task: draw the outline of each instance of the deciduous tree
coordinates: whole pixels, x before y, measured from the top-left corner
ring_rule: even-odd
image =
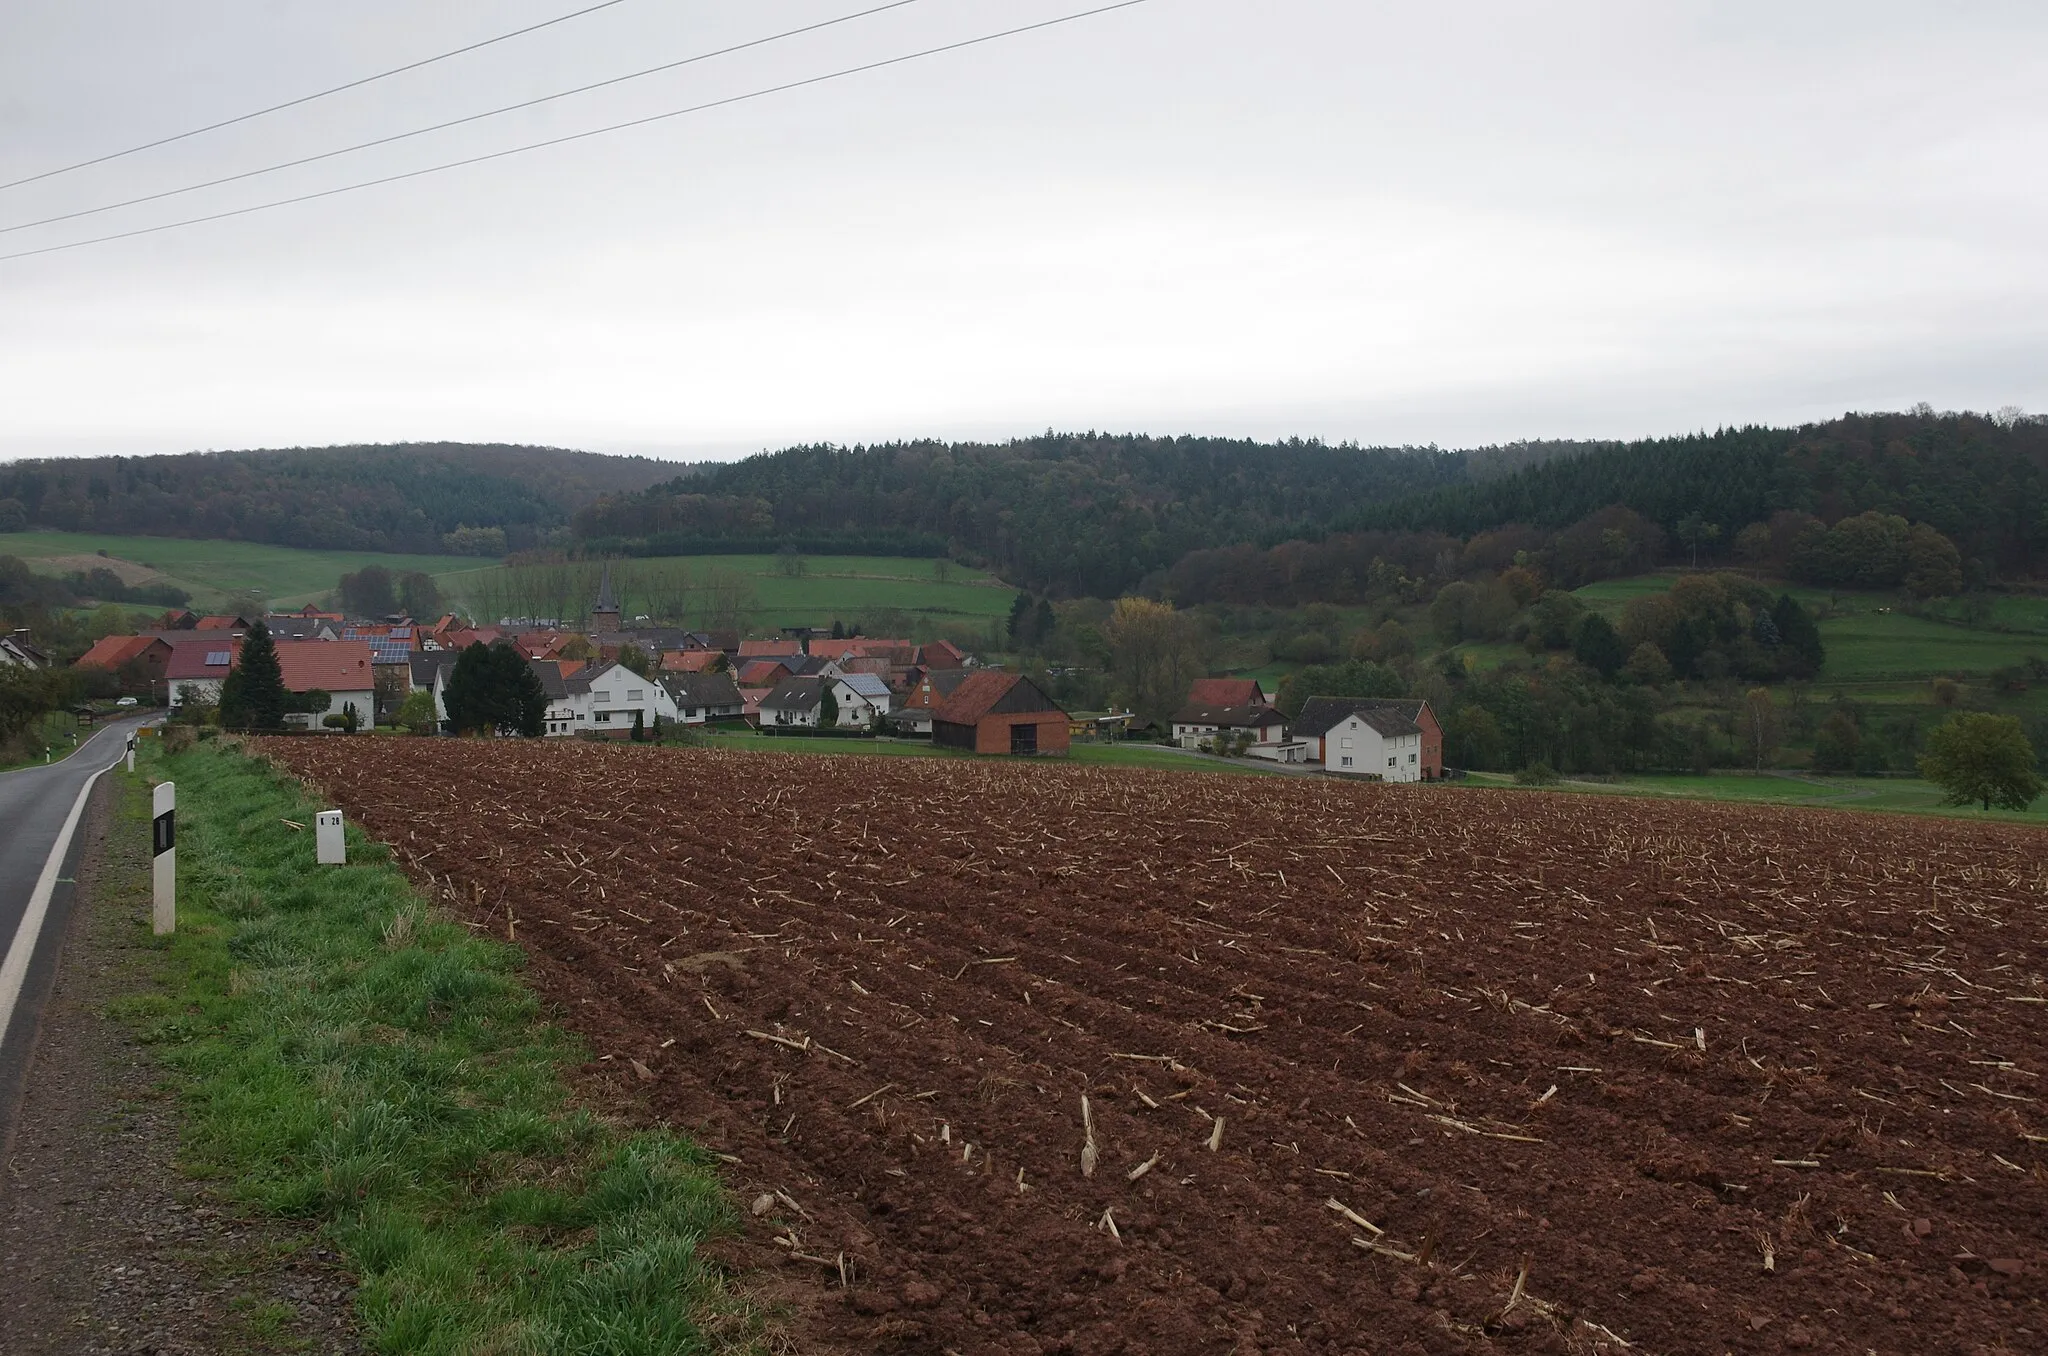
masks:
[[[1947,804],[1979,803],[1986,812],[1993,807],[2024,811],[2041,795],[2045,785],[2035,766],[2035,753],[2017,717],[1968,712],[1951,718],[1933,731],[1919,765],[1922,775],[1944,788]]]

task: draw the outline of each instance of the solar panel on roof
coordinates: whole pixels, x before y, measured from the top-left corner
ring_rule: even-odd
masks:
[[[205,664],[209,666],[223,666],[231,663],[232,655],[231,651],[208,651],[205,657]]]

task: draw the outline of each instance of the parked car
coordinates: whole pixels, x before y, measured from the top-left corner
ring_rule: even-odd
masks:
[[[115,705],[120,708],[128,708],[138,706],[138,699],[133,696],[125,696],[118,699]]]

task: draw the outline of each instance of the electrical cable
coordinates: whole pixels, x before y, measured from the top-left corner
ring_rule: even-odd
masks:
[[[60,252],[228,219],[412,179],[677,118],[985,44],[1145,4],[1150,0],[1120,0],[1114,3],[1034,23],[673,110],[414,170],[244,207],[62,244],[0,255],[1,262]]]
[[[450,120],[259,168],[121,201],[0,227],[0,235],[75,219],[191,193],[422,136],[657,74],[831,27],[916,3],[922,0],[892,0],[878,6],[607,79]]]
[[[603,0],[597,4],[509,32],[281,103],[122,150],[36,174],[0,185],[0,192],[184,140],[311,102],[541,30],[615,6],[626,0]]]

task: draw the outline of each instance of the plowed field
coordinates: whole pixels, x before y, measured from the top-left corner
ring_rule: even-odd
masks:
[[[803,1348],[958,1353],[2048,1351],[2048,838],[2030,830],[1824,811],[944,761],[757,755],[512,742],[297,739],[264,750],[329,793],[455,912],[527,948],[535,982],[617,1077],[733,1160],[729,1178],[754,1209],[752,1255],[776,1258],[815,1295]]]

